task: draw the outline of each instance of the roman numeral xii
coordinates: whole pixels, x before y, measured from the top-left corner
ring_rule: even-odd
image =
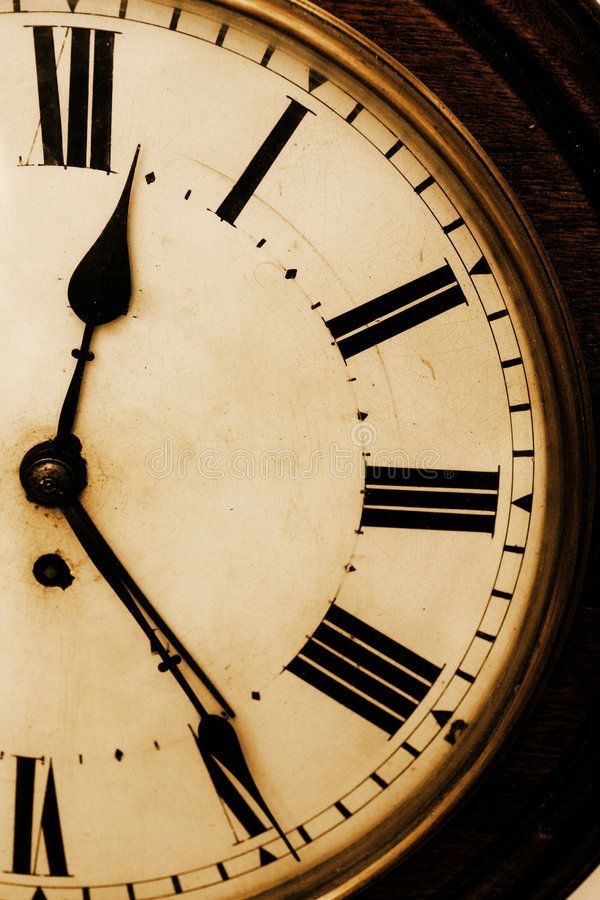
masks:
[[[111,168],[111,147],[115,32],[79,28],[70,29],[70,55],[66,139],[62,118],[55,41],[55,28],[51,26],[32,26],[40,118],[39,123],[44,165],[67,166],[97,169],[109,172]]]

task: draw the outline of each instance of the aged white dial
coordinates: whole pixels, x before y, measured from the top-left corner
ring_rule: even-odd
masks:
[[[555,540],[548,509],[560,509],[549,451],[558,440],[554,396],[526,288],[478,194],[477,165],[464,145],[473,180],[458,176],[416,123],[415,87],[397,82],[406,107],[387,105],[359,81],[284,32],[291,5],[256,4],[253,18],[240,15],[241,4],[184,4],[183,8],[140,0],[0,0],[0,220],[1,301],[3,321],[0,563],[5,584],[0,635],[0,679],[3,689],[0,773],[0,895],[7,900],[146,900],[179,895],[218,898],[319,896],[370,865],[392,845],[414,841],[454,796],[503,717],[545,613],[542,550]],[[531,254],[524,231],[513,240]]]

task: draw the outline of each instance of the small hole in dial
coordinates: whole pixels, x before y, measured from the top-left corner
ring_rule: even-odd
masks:
[[[58,587],[64,590],[70,586],[74,579],[68,566],[59,554],[45,554],[39,557],[34,564],[33,569],[34,576],[39,583],[46,587]]]

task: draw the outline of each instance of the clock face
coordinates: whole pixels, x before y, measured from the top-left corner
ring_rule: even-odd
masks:
[[[217,4],[172,6],[135,0],[0,0],[0,172],[2,309],[5,333],[2,361],[2,527],[0,561],[5,581],[0,666],[4,690],[0,763],[0,894],[10,900],[142,900],[167,897],[319,896],[365,878],[384,854],[409,846],[437,821],[492,751],[552,607],[548,583],[564,501],[558,475],[562,430],[551,369],[534,310],[556,302],[525,226],[472,148],[409,79],[395,78],[395,105],[292,33],[300,9],[264,5],[263,22]],[[77,470],[78,488],[56,496],[57,475]]]

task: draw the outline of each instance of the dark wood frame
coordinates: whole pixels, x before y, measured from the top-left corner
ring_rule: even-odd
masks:
[[[596,433],[600,433],[600,228],[597,215],[600,207],[600,6],[593,0],[333,0],[320,0],[320,5],[366,34],[415,74],[456,114],[506,177],[529,216],[558,275],[576,326],[591,393]],[[457,813],[430,841],[362,894],[372,900],[503,897],[553,900],[567,896],[600,860],[600,782],[597,715],[600,680],[600,604],[598,518],[596,514],[591,557],[583,578],[582,592],[570,632],[532,712],[516,732],[512,745]]]

